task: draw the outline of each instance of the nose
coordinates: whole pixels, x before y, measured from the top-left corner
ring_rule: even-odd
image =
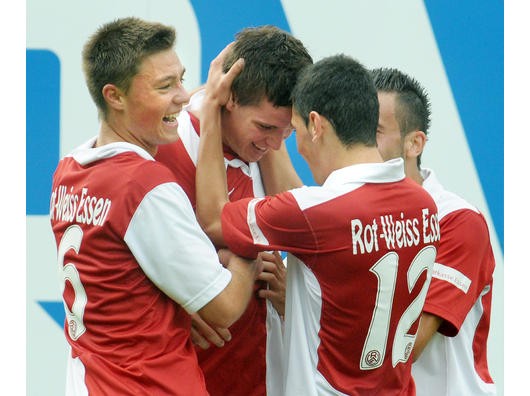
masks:
[[[185,89],[183,85],[179,85],[177,88],[173,98],[173,102],[180,105],[186,104],[190,101],[190,96],[189,92]]]
[[[281,144],[284,139],[284,135],[283,131],[280,131],[272,133],[268,136],[267,137],[266,142],[268,147],[272,148],[274,150],[278,150],[281,146]]]

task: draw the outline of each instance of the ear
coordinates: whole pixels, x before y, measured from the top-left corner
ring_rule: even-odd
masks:
[[[123,109],[124,105],[123,100],[125,96],[121,90],[113,84],[106,84],[102,89],[102,94],[109,107],[114,109],[119,110]]]
[[[233,91],[232,93],[231,91],[230,96],[225,106],[225,108],[229,111],[233,111],[234,109],[238,104],[236,99],[234,96]]]
[[[323,127],[324,119],[319,113],[315,111],[311,111],[309,114],[309,121],[308,130],[312,137],[312,142],[314,142],[322,137],[324,130],[323,132]]]
[[[405,158],[416,158],[421,155],[427,141],[427,135],[422,131],[414,131],[407,134],[405,138],[405,143],[404,150]]]

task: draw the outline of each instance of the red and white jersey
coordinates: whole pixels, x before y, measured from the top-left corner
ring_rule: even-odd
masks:
[[[433,271],[432,279],[423,310],[444,319],[441,326],[413,366],[412,371],[416,383],[418,395],[435,396],[466,395],[496,395],[496,389],[488,370],[487,359],[487,341],[490,323],[493,275],[495,264],[487,224],[482,214],[474,207],[460,197],[444,189],[431,170],[425,169],[421,171],[424,178],[423,186],[431,195],[437,204],[441,231],[441,240]]]
[[[226,204],[222,213],[223,235],[230,249],[242,256],[253,257],[261,250],[281,250],[289,252],[288,260],[285,329],[284,395],[415,395],[410,356],[434,261],[439,235],[436,207],[431,197],[419,186],[405,177],[402,158],[379,164],[360,164],[334,171],[321,187],[305,187],[262,199],[247,199]]]
[[[188,199],[169,170],[139,147],[128,143],[114,143],[93,149],[94,138],[60,161],[54,175],[50,208],[51,225],[57,242],[59,271],[66,315],[65,334],[71,347],[66,384],[67,395],[207,395],[205,384],[190,337],[190,313],[196,312],[222,291],[230,283],[231,275],[219,262],[214,246],[200,228]]]
[[[281,390],[278,381],[282,374],[282,324],[279,316],[270,302],[257,296],[257,290],[265,286],[261,282],[257,282],[255,288],[256,292],[242,316],[229,329],[233,338],[221,348],[213,346],[206,350],[197,347],[199,363],[204,373],[208,390],[212,396],[279,396]],[[200,129],[199,120],[190,112],[199,111],[204,95],[204,91],[198,91],[179,115],[179,140],[173,144],[161,146],[155,158],[166,165],[173,173],[195,207],[195,179]],[[225,164],[227,171],[227,183],[229,198],[233,201],[248,197],[261,197],[265,195],[257,163],[248,163],[240,159],[228,147],[224,147]]]

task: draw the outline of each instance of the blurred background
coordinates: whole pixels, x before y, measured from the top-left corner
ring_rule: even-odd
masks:
[[[52,174],[60,157],[99,132],[96,109],[86,88],[81,67],[81,49],[88,37],[102,24],[119,17],[135,16],[172,25],[177,29],[177,52],[186,69],[185,86],[190,91],[205,82],[210,61],[243,27],[273,24],[289,31],[302,40],[315,60],[338,53],[351,55],[367,67],[395,67],[415,77],[428,91],[432,104],[432,126],[421,164],[433,168],[446,188],[459,194],[474,204],[484,213],[489,224],[497,264],[493,294],[492,322],[488,347],[490,371],[502,396],[504,379],[503,335],[504,269],[504,4],[495,0],[482,1],[390,0],[273,0],[249,2],[242,0],[221,1],[189,0],[118,0],[108,1],[26,0],[26,371],[27,395],[63,395],[67,347],[62,328],[64,316],[57,273],[56,250],[48,216]],[[314,184],[311,174],[296,150],[294,137],[287,142],[294,164],[306,184]]]

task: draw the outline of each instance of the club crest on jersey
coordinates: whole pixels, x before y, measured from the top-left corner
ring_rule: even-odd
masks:
[[[368,352],[365,356],[365,362],[367,366],[372,367],[376,367],[380,365],[381,360],[381,356],[380,352],[376,350],[373,350]]]

